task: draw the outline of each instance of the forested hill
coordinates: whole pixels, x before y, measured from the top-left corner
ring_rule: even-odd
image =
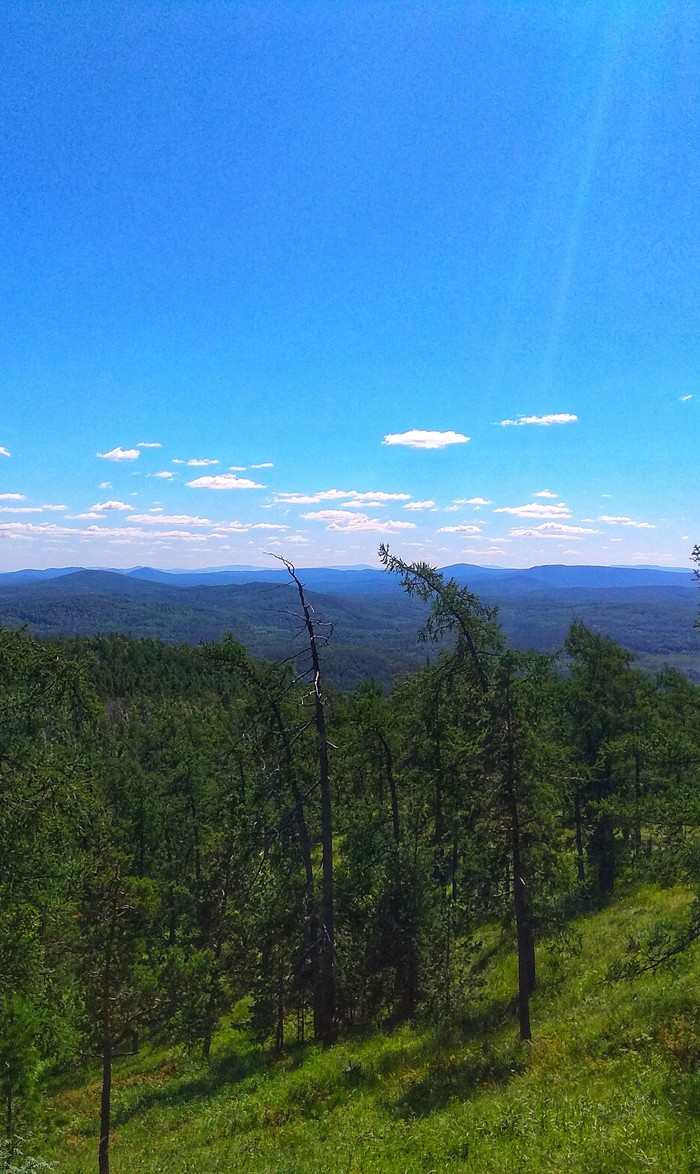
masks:
[[[197,573],[172,573],[140,568],[128,573],[81,569],[62,572],[21,572],[0,577],[0,624],[44,637],[67,637],[111,632],[194,644],[219,640],[229,630],[254,654],[281,659],[293,653],[299,603],[286,571],[275,568],[265,572],[237,568]],[[486,601],[499,606],[502,625],[510,643],[518,649],[551,652],[559,647],[572,619],[579,619],[592,630],[608,635],[637,654],[644,667],[657,668],[671,664],[700,681],[700,633],[693,627],[699,601],[692,574],[651,569],[552,566],[505,572],[461,565],[445,569],[461,584],[466,583]],[[376,569],[319,569],[301,571],[316,615],[334,626],[332,639],[326,654],[328,678],[341,687],[350,687],[369,675],[388,685],[396,673],[420,666],[431,652],[415,635],[426,610],[420,602],[406,597],[396,579]]]
[[[409,596],[384,598],[390,610],[408,618],[425,599],[433,631],[452,637],[428,666],[408,675],[387,695],[370,680],[347,692],[330,690],[314,659],[320,622],[288,584],[179,589],[82,572],[33,587],[34,595],[72,604],[168,607],[198,591],[212,599],[273,600],[290,642],[303,612],[306,672],[248,655],[233,639],[201,649],[118,636],[51,643],[0,628],[0,910],[0,1095],[0,1167],[26,1174],[46,1157],[64,1174],[133,1174],[282,1170],[327,1171],[516,1170],[696,1170],[700,1159],[697,992],[700,927],[700,687],[678,672],[641,673],[625,649],[575,623],[565,637],[566,675],[548,658],[507,648],[491,608],[426,565],[405,565],[382,549],[389,570],[402,578]],[[374,598],[315,595],[319,611],[336,607],[340,630]]]

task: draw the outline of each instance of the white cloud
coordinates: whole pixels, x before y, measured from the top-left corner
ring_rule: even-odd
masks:
[[[396,493],[380,491],[352,491],[345,496],[353,500],[353,504],[366,504],[370,501],[377,501],[381,503],[406,501],[410,501],[410,494],[404,493]]]
[[[439,528],[438,533],[447,533],[468,534],[473,535],[482,533],[479,527],[475,525],[466,525],[459,525],[443,527]]]
[[[429,500],[408,502],[402,507],[405,509],[411,511],[432,510],[436,508],[436,504],[434,500],[430,499]]]
[[[571,537],[582,536],[600,533],[599,530],[568,525],[557,522],[548,521],[536,527],[524,529],[510,529],[509,534],[513,538],[526,537],[550,538],[564,536]]]
[[[41,506],[36,506],[32,507],[26,506],[0,506],[0,513],[5,514],[20,514],[24,515],[31,514],[39,514],[45,512],[47,507]]]
[[[42,506],[0,506],[0,513],[43,513]]]
[[[534,497],[540,498],[555,499],[559,495],[547,489],[541,490],[533,493]]]
[[[109,500],[101,503],[95,503],[89,507],[90,510],[99,511],[129,511],[133,509],[133,506],[118,500]]]
[[[693,399],[694,398],[693,394],[688,394],[680,397],[681,402],[687,402]]]
[[[329,524],[328,529],[343,532],[363,532],[392,533],[415,528],[415,523],[392,520],[383,521],[376,518],[370,518],[365,515],[356,515],[349,523],[338,522]]]
[[[266,487],[249,479],[240,478],[230,472],[211,476],[202,476],[186,483],[191,488],[203,488],[211,490],[230,490],[261,489]]]
[[[107,515],[103,513],[92,510],[87,512],[76,514],[78,515],[68,515],[69,520],[93,520],[104,519]]]
[[[173,479],[174,474],[170,471],[159,471],[151,475],[155,478],[162,479]]]
[[[111,489],[112,487],[111,483],[107,481],[102,481],[104,482],[99,483],[98,487],[100,490],[104,490]]]
[[[215,523],[215,536],[227,535],[231,533],[248,533],[252,526],[240,522],[236,520],[226,522]]]
[[[381,443],[385,445],[398,445],[421,449],[441,449],[449,445],[467,443],[471,438],[455,431],[434,431],[413,429],[406,432],[397,434],[387,434]]]
[[[308,544],[310,540],[307,536],[303,535],[292,535],[285,538],[285,544],[290,544],[299,545]]]
[[[273,468],[274,466],[273,462],[264,462],[260,463],[254,464],[249,467],[252,469],[258,469]]]
[[[387,533],[416,528],[414,523],[371,518],[364,514],[356,514],[351,511],[330,509],[307,513],[301,516],[306,520],[310,520],[327,522],[329,530],[345,532],[368,532]]]
[[[171,463],[182,465],[186,464],[185,460],[180,458],[173,458]]]
[[[280,504],[301,505],[316,504],[326,501],[340,500],[347,499],[351,496],[353,491],[344,491],[335,489],[325,491],[321,491],[314,494],[308,495],[296,493],[282,492],[275,494],[274,499],[275,503]]]
[[[306,520],[327,521],[335,521],[356,519],[358,516],[350,511],[339,509],[328,509],[326,510],[314,511],[300,515]]]
[[[99,458],[109,460],[115,462],[131,461],[136,460],[140,457],[140,453],[138,449],[123,449],[119,446],[108,452],[95,454]]]
[[[26,496],[22,494],[16,493],[5,493],[0,495],[0,501],[22,501],[26,500]]]
[[[578,421],[577,415],[566,413],[557,413],[540,416],[526,416],[520,415],[515,419],[505,419],[499,422],[501,426],[515,426],[536,425],[545,426],[565,424]]]
[[[0,456],[7,457],[11,457],[11,454],[9,450],[5,447],[4,446],[0,446]]]
[[[453,506],[470,505],[478,508],[479,507],[486,506],[492,504],[491,500],[480,497],[475,497],[468,499],[453,499]]]
[[[48,539],[78,538],[88,541],[93,539],[115,541],[144,541],[149,544],[155,540],[152,530],[136,528],[127,528],[92,525],[85,528],[77,528],[62,526],[46,522],[39,523],[31,522],[0,523],[0,535],[11,537],[20,537]],[[158,537],[189,541],[206,542],[210,535],[195,535],[185,530],[172,530],[161,533]]]
[[[231,466],[230,465],[229,470],[233,472],[239,472],[246,471],[247,467],[248,466]]]
[[[162,444],[158,442],[139,442],[137,445],[138,448],[143,449],[158,449],[162,448]]]
[[[131,523],[162,525],[173,525],[204,526],[211,527],[216,524],[210,519],[187,515],[171,515],[146,513],[147,514],[130,514],[126,520]]]
[[[571,510],[563,503],[548,505],[535,502],[515,507],[502,507],[495,509],[493,513],[502,513],[524,518],[543,519],[552,518],[571,517]]]
[[[473,554],[481,557],[489,555],[497,555],[503,557],[508,553],[504,550],[495,547],[493,548],[463,548],[461,553]]]
[[[597,518],[598,521],[611,525],[619,525],[637,528],[648,529],[655,528],[655,526],[645,521],[639,522],[625,516],[614,516],[602,515]]]
[[[298,505],[305,505],[318,504],[325,501],[341,501],[345,507],[366,507],[375,508],[387,502],[410,501],[410,494],[404,493],[393,493],[382,491],[366,491],[330,489],[309,495],[283,492],[275,494],[274,498],[275,504]]]
[[[216,465],[220,463],[218,459],[191,459],[186,462],[187,467],[204,467]]]

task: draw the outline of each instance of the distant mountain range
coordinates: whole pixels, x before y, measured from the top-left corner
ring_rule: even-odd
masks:
[[[298,599],[284,568],[225,567],[196,571],[164,571],[140,566],[127,571],[60,568],[0,573],[0,625],[26,628],[38,636],[65,637],[111,632],[192,643],[215,641],[230,630],[256,655],[287,657],[294,649],[298,628]],[[638,654],[642,666],[652,669],[670,663],[700,680],[700,633],[694,626],[700,599],[693,573],[652,568],[549,565],[507,570],[459,564],[444,568],[445,573],[498,607],[504,630],[513,646],[551,652],[559,646],[573,617],[614,638]],[[387,685],[394,674],[424,663],[432,648],[418,642],[417,634],[426,613],[425,605],[405,595],[398,579],[372,567],[298,569],[318,618],[334,624],[333,638],[326,652],[327,675],[344,688],[371,674]]]
[[[505,569],[466,564],[456,564],[442,568],[446,577],[453,577],[462,585],[488,580],[489,587],[501,593],[518,593],[524,590],[538,590],[567,587],[690,586],[693,582],[693,572],[652,567],[543,565],[525,569]],[[174,587],[213,586],[256,583],[289,583],[289,575],[283,567],[228,566],[201,570],[161,570],[149,567],[138,567],[126,570],[109,569],[105,570],[74,567],[37,570],[28,569],[0,574],[0,586],[49,580],[79,574],[112,574]],[[378,594],[402,590],[397,579],[381,570],[363,566],[355,567],[299,568],[298,573],[307,588],[334,594]]]

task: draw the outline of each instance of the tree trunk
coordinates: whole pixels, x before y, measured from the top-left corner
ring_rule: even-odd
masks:
[[[642,786],[641,777],[641,755],[638,749],[634,751],[635,772],[635,807],[634,830],[634,852],[636,857],[640,854],[642,845],[642,830],[641,807]]]
[[[101,1002],[102,1066],[102,1080],[98,1164],[99,1174],[109,1174],[110,1163],[111,1100],[113,1045],[111,1011],[112,960],[117,924],[120,881],[116,877],[113,882],[113,889],[110,922],[105,947]]]
[[[529,1006],[529,998],[535,987],[535,955],[527,889],[523,873],[520,822],[516,786],[515,754],[509,688],[506,684],[506,717],[507,763],[506,779],[510,811],[511,833],[512,876],[518,962],[518,1000],[520,1037],[524,1042],[532,1039]]]
[[[577,783],[574,794],[575,839],[576,847],[576,856],[578,883],[582,888],[585,883],[584,853],[581,805],[579,787]]]
[[[397,789],[393,771],[393,757],[391,749],[383,733],[379,730],[378,735],[384,752],[386,768],[386,776],[390,793],[391,810],[393,837],[396,845],[400,845],[401,835],[400,818]]]
[[[14,1137],[13,1102],[13,1093],[11,1088],[7,1090],[6,1099],[6,1128],[7,1144],[6,1163],[5,1167],[7,1170],[11,1169],[13,1161],[15,1145]]]
[[[334,896],[332,797],[331,793],[328,742],[326,730],[324,700],[321,688],[321,675],[316,624],[305,598],[303,587],[292,564],[283,559],[285,565],[297,588],[308,638],[311,662],[314,714],[314,722],[317,734],[317,749],[319,773],[322,869],[321,896],[319,910],[318,941],[318,978],[315,1002],[315,1037],[326,1047],[337,1039],[336,1008]]]
[[[99,1174],[109,1174],[110,1164],[111,1103],[112,1065],[112,1042],[110,1037],[106,1036],[103,1041],[103,1054],[100,1125],[99,1156]]]

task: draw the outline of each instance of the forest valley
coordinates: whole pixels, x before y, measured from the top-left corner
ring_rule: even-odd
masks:
[[[243,1007],[245,1033],[274,1051],[308,1039],[324,1045],[410,1022],[446,1023],[469,1007],[483,983],[484,943],[495,927],[517,962],[508,1015],[521,1042],[538,1035],[531,1009],[542,949],[575,949],[572,917],[608,903],[620,878],[633,872],[696,889],[700,881],[700,689],[678,671],[643,674],[624,648],[574,622],[557,658],[507,649],[494,609],[426,564],[405,562],[381,546],[380,561],[408,592],[431,605],[423,636],[440,644],[426,667],[398,680],[388,696],[370,679],[346,694],[325,688],[323,650],[332,633],[310,609],[293,565],[285,563],[298,594],[299,648],[286,664],[252,659],[234,639],[194,649],[116,635],[48,643],[0,629],[0,1069],[5,1167],[22,1169],[17,1139],[30,1137],[48,1080],[100,1060],[98,1168],[110,1169],[112,1087],[117,1059],[155,1041],[183,1045],[207,1059],[226,1016]],[[653,970],[681,952],[700,934],[700,905],[690,900],[673,926],[655,923],[620,955],[618,974]]]

